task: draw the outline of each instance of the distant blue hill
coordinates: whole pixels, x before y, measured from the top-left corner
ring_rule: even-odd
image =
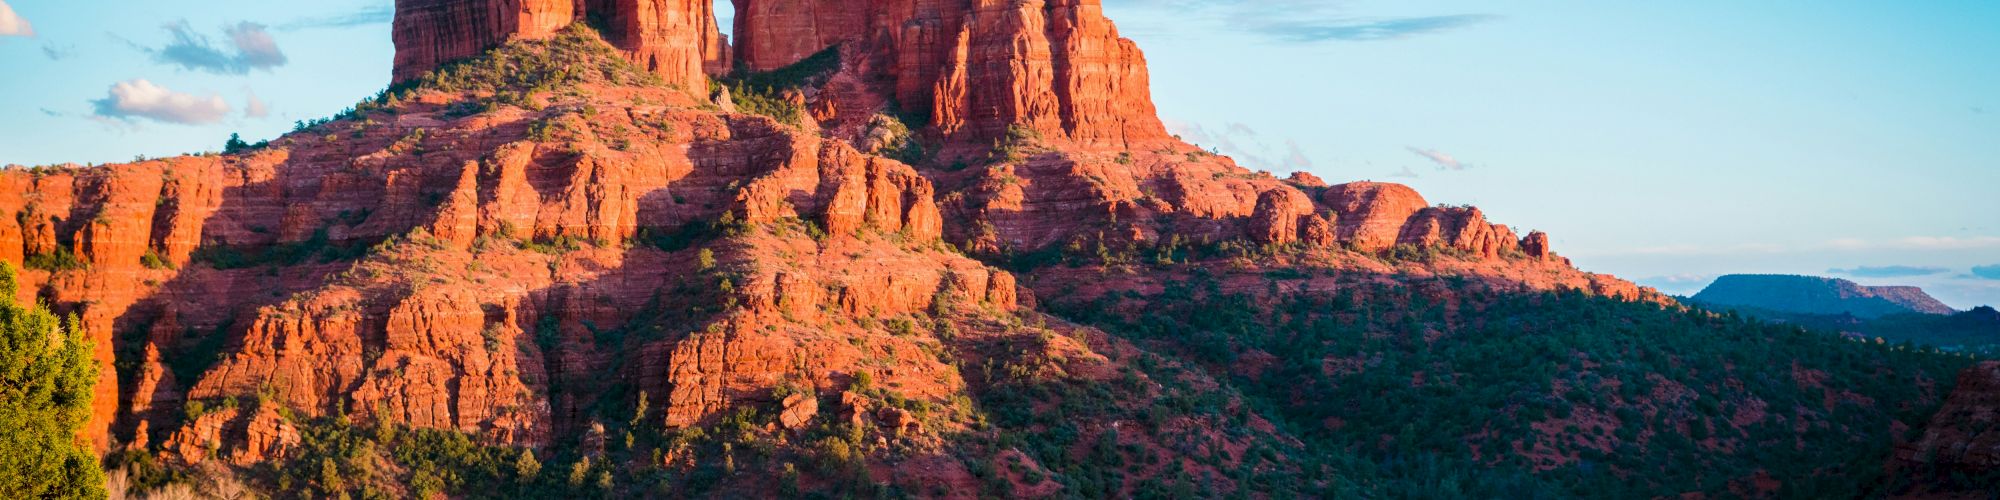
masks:
[[[1906,286],[1864,286],[1847,280],[1821,277],[1785,275],[1730,275],[1719,278],[1690,300],[1695,303],[1722,308],[1751,308],[1783,313],[1823,315],[1851,315],[1859,318],[1872,319],[1895,314],[1911,313],[1941,315],[1953,314],[1957,311],[1932,297],[1919,288]]]

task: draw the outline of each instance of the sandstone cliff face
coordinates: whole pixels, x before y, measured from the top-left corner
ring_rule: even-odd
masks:
[[[1134,43],[1119,36],[1097,0],[1066,0],[1011,2],[980,2],[852,0],[819,0],[799,2],[750,0],[737,3],[736,28],[737,61],[749,70],[766,71],[787,66],[840,43],[865,56],[863,74],[884,82],[898,103],[926,112],[936,130],[952,142],[985,142],[1017,127],[1050,139],[1088,146],[1132,149],[1169,139],[1154,112],[1144,58]]]
[[[392,81],[410,81],[448,62],[473,57],[509,41],[546,39],[574,23],[595,20],[603,23],[605,38],[635,63],[689,93],[706,95],[708,75],[726,72],[729,48],[719,31],[711,2],[696,0],[398,0],[393,31],[397,51]]]
[[[603,18],[606,28],[604,36],[642,67],[664,77],[668,83],[702,95],[707,94],[707,76],[723,74],[729,69],[729,44],[720,33],[712,2],[707,0],[586,0],[584,13],[576,18],[582,20],[594,15]]]
[[[448,62],[472,57],[512,39],[545,39],[578,19],[571,0],[431,0],[431,1],[397,1],[393,34],[396,51],[393,80],[399,82],[413,79]]]

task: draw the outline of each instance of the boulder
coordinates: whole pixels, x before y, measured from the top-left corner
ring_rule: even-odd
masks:
[[[1406,224],[1419,212],[1429,207],[1428,202],[1414,190],[1400,184],[1357,182],[1333,186],[1325,191],[1320,201],[1337,213],[1337,233],[1340,241],[1362,251],[1381,251],[1395,246],[1401,238]]]

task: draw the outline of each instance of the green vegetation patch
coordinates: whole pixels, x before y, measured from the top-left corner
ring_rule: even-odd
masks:
[[[1116,294],[1091,302],[1054,304],[1059,312],[1164,352],[1180,354],[1234,384],[1279,427],[1291,430],[1331,464],[1349,464],[1343,476],[1375,479],[1369,488],[1413,497],[1654,497],[1696,492],[1729,497],[1732,484],[1765,472],[1783,482],[1779,497],[1848,496],[1880,486],[1895,422],[1924,422],[1969,358],[1930,350],[1859,342],[1791,326],[1591,296],[1578,292],[1501,294],[1442,279],[1405,286],[1351,284],[1338,293],[1301,295],[1224,293],[1217,278],[1200,273],[1155,295]],[[1340,454],[1359,456],[1363,461],[1342,461]]]

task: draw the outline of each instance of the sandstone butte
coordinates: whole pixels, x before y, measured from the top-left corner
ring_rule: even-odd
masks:
[[[717,36],[709,1],[576,1],[401,0],[395,6],[396,80],[416,87],[361,111],[238,154],[185,156],[105,166],[7,169],[0,178],[0,260],[26,266],[19,296],[79,315],[103,372],[87,437],[102,450],[144,450],[174,461],[249,464],[284,457],[301,432],[275,410],[470,433],[493,445],[547,446],[588,435],[597,423],[591,404],[609,394],[649,394],[653,420],[670,427],[706,423],[739,406],[774,406],[787,427],[813,419],[871,420],[918,440],[968,423],[923,421],[844,389],[863,376],[914,399],[945,402],[969,389],[960,369],[1047,362],[1072,377],[1115,378],[1133,349],[1105,335],[1040,313],[1037,296],[1075,300],[1118,290],[1153,287],[1191,269],[1208,268],[1234,289],[1262,291],[1268,269],[1295,266],[1338,270],[1285,281],[1285,289],[1306,291],[1427,276],[1461,276],[1502,291],[1572,289],[1629,300],[1670,300],[1617,278],[1577,271],[1538,233],[1520,235],[1474,208],[1435,206],[1405,185],[1359,182],[1330,186],[1307,173],[1279,179],[1174,139],[1154,116],[1143,55],[1102,15],[1097,1],[738,1],[734,48]],[[428,70],[504,45],[526,51],[584,19],[597,19],[616,54],[666,85],[628,85],[590,72],[557,91],[483,108],[464,104],[498,99],[490,88],[447,92],[416,85]],[[1298,248],[1272,260],[1218,257],[1157,274],[1109,272],[1129,264],[1032,267],[1017,275],[989,264],[1050,250],[1155,248],[1168,245]],[[830,51],[835,63],[783,97],[807,112],[795,123],[734,111],[727,92],[709,93],[709,79],[732,67],[758,71],[786,67]],[[896,136],[893,115],[928,114],[910,136],[930,144],[931,157],[912,166],[884,155]],[[773,395],[777,387],[808,387],[824,397],[808,401]],[[187,419],[187,402],[242,402]],[[1421,261],[1385,257],[1398,251],[1435,254]],[[934,480],[970,480],[953,468]],[[959,366],[935,353],[962,352]],[[914,325],[887,319],[934,316]]]

